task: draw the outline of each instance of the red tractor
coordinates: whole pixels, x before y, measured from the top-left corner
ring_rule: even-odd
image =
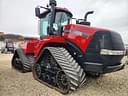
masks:
[[[40,36],[40,40],[36,40],[28,42],[24,47],[16,50],[12,60],[12,67],[22,72],[25,72],[32,71],[33,75],[36,80],[53,88],[64,94],[68,93],[69,91],[73,91],[77,89],[85,83],[87,79],[88,74],[96,76],[101,76],[99,75],[114,72],[120,70],[124,68],[124,64],[121,64],[121,60],[125,53],[125,49],[120,35],[119,34],[115,32],[110,30],[92,27],[90,26],[90,22],[87,22],[87,18],[88,14],[92,14],[93,12],[94,11],[87,12],[84,19],[76,19],[76,24],[70,24],[70,22],[73,18],[72,17],[72,13],[68,10],[64,8],[62,8],[56,7],[56,1],[54,0],[50,0],[49,7],[46,8],[44,7],[39,6],[35,8],[36,15],[39,19]],[[45,9],[45,11],[41,13],[40,11],[41,7]]]

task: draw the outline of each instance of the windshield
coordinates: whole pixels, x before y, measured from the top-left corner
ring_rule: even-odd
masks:
[[[58,33],[60,32],[60,34],[62,30],[60,30],[64,27],[63,26],[68,24],[70,19],[70,17],[64,12],[56,12],[55,21],[53,25],[54,30]],[[50,13],[48,13],[45,17],[41,18],[40,23],[40,36],[43,37],[48,35],[48,34],[47,30],[50,24],[50,23],[49,19],[50,20],[49,16],[50,18]]]
[[[49,15],[45,15],[47,16],[43,18],[40,20],[40,36],[43,37],[41,36],[46,36],[47,34],[48,21],[49,17],[48,19]]]
[[[54,28],[57,32],[59,29],[59,28],[63,27],[63,26],[68,24],[69,18],[66,16],[68,15],[63,12],[57,12],[56,14],[55,23],[53,25]]]

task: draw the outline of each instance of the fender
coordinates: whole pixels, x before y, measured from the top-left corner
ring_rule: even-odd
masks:
[[[44,38],[38,42],[37,43],[34,50],[34,57],[37,62],[37,60],[39,55],[41,51],[44,47],[49,46],[52,44],[53,47],[55,45],[56,47],[56,44],[62,44],[60,45],[65,44],[66,44],[66,42],[64,38],[62,37],[64,36],[49,36],[46,38]]]
[[[24,53],[23,49],[19,48],[20,49],[16,49],[14,55],[12,56],[17,55],[18,55],[18,56],[21,60],[24,65],[26,62],[30,63],[32,62],[28,62],[28,60],[25,54]]]
[[[37,40],[31,40],[27,42],[26,41],[22,47],[23,50],[25,54],[34,54],[34,51],[36,44],[40,41],[36,39]]]

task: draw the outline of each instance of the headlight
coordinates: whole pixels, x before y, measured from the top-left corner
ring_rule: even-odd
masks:
[[[101,49],[100,54],[103,55],[125,55],[125,52],[127,51],[117,50],[113,50],[105,49]]]

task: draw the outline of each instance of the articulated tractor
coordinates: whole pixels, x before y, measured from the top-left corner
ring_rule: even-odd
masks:
[[[125,54],[125,50],[124,45],[122,41],[121,36],[117,33],[113,31],[106,29],[91,27],[91,23],[87,21],[87,17],[88,15],[93,13],[93,11],[90,11],[86,13],[84,19],[79,19],[73,18],[73,15],[68,9],[64,8],[57,7],[57,4],[55,0],[49,0],[49,5],[46,7],[39,6],[35,8],[36,17],[39,19],[39,27],[40,39],[30,41],[21,48],[16,49],[12,59],[12,67],[17,70],[18,70],[23,73],[32,71],[33,77],[38,81],[50,87],[54,88],[60,92],[64,94],[77,90],[80,87],[84,85],[87,80],[87,75],[99,76],[103,74],[109,73],[113,72],[118,71],[124,68],[124,64],[121,63],[121,60]],[[76,19],[76,24],[71,23],[72,19]],[[45,11],[41,12],[42,7]]]

